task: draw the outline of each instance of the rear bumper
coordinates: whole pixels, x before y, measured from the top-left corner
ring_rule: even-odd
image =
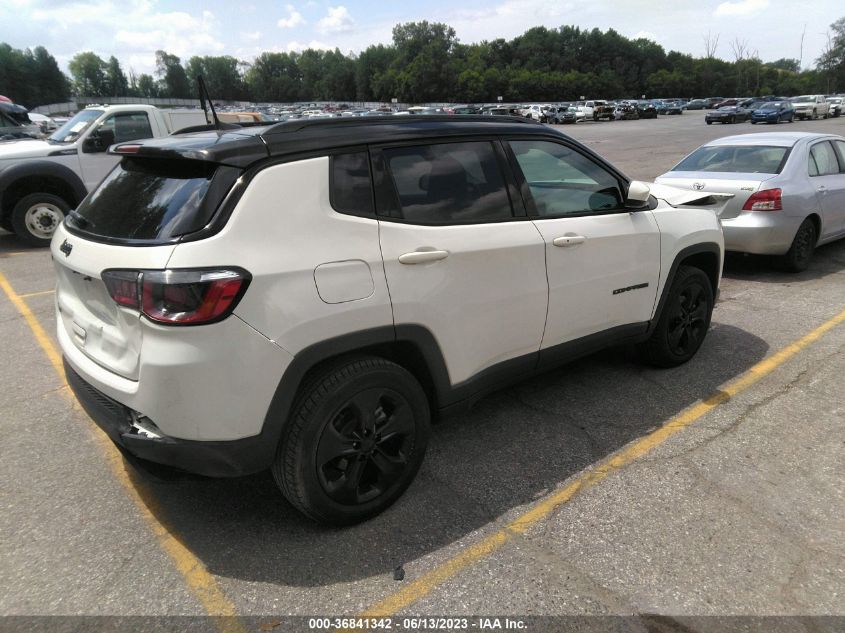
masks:
[[[264,470],[271,465],[274,454],[274,445],[261,435],[230,441],[198,441],[178,439],[165,436],[154,439],[137,433],[132,426],[130,409],[114,400],[87,382],[63,359],[67,381],[79,402],[91,418],[123,452],[140,459],[173,467],[184,471],[212,477],[236,477]]]
[[[725,250],[764,255],[781,255],[787,252],[803,218],[784,215],[782,212],[742,212],[738,217],[721,220],[725,243]]]

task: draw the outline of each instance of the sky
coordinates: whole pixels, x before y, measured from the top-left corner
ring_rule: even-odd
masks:
[[[551,28],[568,25],[605,30],[612,28],[628,38],[646,37],[669,49],[703,57],[705,36],[718,37],[717,57],[733,60],[732,44],[744,43],[747,52],[769,62],[783,57],[802,59],[804,68],[812,66],[827,42],[828,26],[845,13],[841,0],[812,0],[799,4],[792,0],[449,0],[189,0],[183,1],[153,0],[0,0],[0,41],[19,49],[43,45],[58,61],[64,71],[75,53],[90,50],[105,59],[112,55],[118,58],[125,72],[153,73],[157,48],[182,57],[183,65],[192,55],[230,55],[249,62],[263,51],[300,51],[306,48],[339,49],[345,53],[362,51],[371,44],[390,43],[394,24],[423,20],[443,22],[453,27],[461,43],[471,43],[499,38],[511,39],[536,25]]]

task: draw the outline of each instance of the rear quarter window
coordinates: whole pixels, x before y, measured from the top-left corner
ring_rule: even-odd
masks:
[[[330,197],[331,205],[337,211],[344,214],[369,217],[374,215],[373,194],[368,153],[362,150],[361,152],[338,154],[331,156]]]
[[[92,236],[115,240],[168,241],[204,227],[241,172],[237,168],[199,161],[134,158],[125,158],[68,218],[68,226]]]

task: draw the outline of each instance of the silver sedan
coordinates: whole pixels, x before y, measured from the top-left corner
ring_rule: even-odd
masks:
[[[845,138],[836,135],[796,132],[775,132],[730,136],[712,141],[696,149],[668,172],[657,178],[656,182],[681,188],[735,195],[719,214],[724,233],[726,250],[779,256],[785,269],[798,272],[808,267],[816,246],[845,236]]]

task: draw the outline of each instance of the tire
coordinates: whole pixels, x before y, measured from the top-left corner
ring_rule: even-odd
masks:
[[[798,230],[788,251],[780,259],[781,268],[789,272],[802,272],[807,268],[812,258],[817,240],[817,234],[815,224],[808,218],[803,221]]]
[[[678,268],[656,326],[649,339],[641,344],[641,351],[647,362],[653,365],[666,368],[680,365],[691,359],[699,349],[709,328],[714,302],[713,290],[708,277],[700,268],[682,265]]]
[[[712,121],[708,120],[706,120],[706,124],[709,125],[713,124],[712,123]]]
[[[374,357],[350,357],[328,366],[302,387],[284,430],[272,468],[274,478],[287,499],[301,512],[318,522],[335,525],[348,525],[360,522],[379,514],[397,500],[413,480],[422,462],[429,434],[430,414],[427,397],[414,376],[400,366],[385,359]],[[386,437],[382,436],[388,427],[395,429]],[[354,486],[343,483],[351,476]]]
[[[757,122],[752,119],[751,122],[752,125],[756,125]]]
[[[41,193],[34,193],[23,197],[13,208],[11,221],[13,230],[22,241],[31,246],[38,247],[49,246],[53,234],[70,209],[65,200],[53,194]]]

